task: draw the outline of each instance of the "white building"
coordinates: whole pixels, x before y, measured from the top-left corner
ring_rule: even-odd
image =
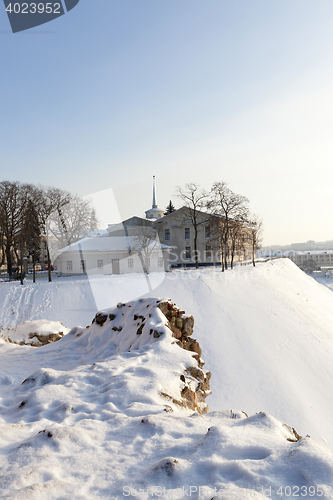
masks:
[[[149,272],[160,272],[168,269],[169,259],[170,247],[162,244],[150,249],[149,257],[132,248],[137,244],[130,237],[122,236],[112,236],[110,237],[104,237],[86,238],[69,246],[64,248],[58,255],[55,261],[55,265],[59,274],[63,276],[67,275],[94,274],[106,274],[141,273],[148,268]]]
[[[154,226],[154,221],[162,217],[164,213],[156,204],[155,176],[153,182],[153,201],[152,208],[146,211],[146,219],[135,216],[118,224],[108,226],[107,230],[97,234],[93,237],[84,238],[56,252],[54,265],[59,274],[63,276],[70,275],[121,274],[125,273],[162,272],[169,270],[171,246],[160,243],[157,232]]]
[[[307,267],[312,265],[318,268],[333,268],[333,250],[313,250],[311,251],[289,251],[284,254],[289,258],[296,264],[300,267]]]

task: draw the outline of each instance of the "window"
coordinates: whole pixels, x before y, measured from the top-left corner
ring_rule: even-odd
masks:
[[[128,261],[128,267],[129,269],[133,269],[134,267],[134,262],[132,258],[129,258]]]
[[[79,261],[81,262],[80,267],[83,272],[86,270],[86,261],[84,260]]]
[[[185,240],[190,240],[190,228],[185,228]]]
[[[209,259],[212,257],[211,246],[206,246],[205,250],[206,254],[206,258]]]
[[[205,226],[205,237],[206,239],[210,239],[211,235],[210,228],[210,226]]]
[[[164,266],[164,261],[163,257],[159,257],[158,260],[158,267],[163,268]]]
[[[165,241],[170,241],[170,229],[165,229]]]
[[[67,261],[67,271],[72,271],[72,261]]]
[[[97,260],[97,265],[98,269],[101,269],[102,271],[103,267],[103,260]]]
[[[185,258],[187,259],[191,259],[191,247],[186,247],[185,250]]]

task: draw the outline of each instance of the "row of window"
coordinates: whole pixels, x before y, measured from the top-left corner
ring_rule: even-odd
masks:
[[[212,253],[211,246],[206,246],[205,249],[206,258],[208,259],[212,258]],[[185,259],[191,259],[192,257],[191,251],[191,247],[185,247]]]
[[[165,233],[164,237],[165,241],[170,241],[171,236],[170,229],[165,229]],[[206,239],[210,239],[211,235],[210,228],[209,226],[205,226],[205,237]],[[190,240],[190,228],[186,228],[184,229],[185,233],[185,240]]]
[[[297,256],[297,259],[298,261],[307,260],[308,258],[318,260],[320,256],[320,260],[324,260],[325,257],[325,260],[333,260],[333,254],[329,254],[331,255],[323,255],[319,256],[317,255],[301,256]]]
[[[128,265],[128,269],[133,269],[134,267],[134,262],[133,258],[129,258],[127,261]],[[97,259],[97,267],[99,270],[103,270],[104,266],[103,260],[99,259],[98,261]],[[80,263],[80,267],[81,271],[85,271],[86,269],[86,261],[81,259]],[[158,260],[158,267],[163,268],[164,266],[164,261],[163,257],[159,257]],[[71,261],[67,261],[67,271],[72,271],[73,269],[73,262]],[[150,257],[148,260],[148,264],[150,267]]]

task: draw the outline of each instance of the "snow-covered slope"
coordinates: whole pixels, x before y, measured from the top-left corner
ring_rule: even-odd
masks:
[[[0,358],[1,362],[0,383],[8,393],[8,386],[13,387],[25,380],[24,389],[33,380],[33,387],[44,384],[38,380],[44,380],[44,369],[59,370],[67,371],[85,365],[112,359],[115,366],[119,365],[117,377],[123,368],[126,360],[132,357],[138,358],[137,352],[141,353],[137,364],[141,366],[138,370],[130,369],[134,376],[129,378],[129,384],[125,391],[130,391],[130,404],[134,405],[135,398],[148,397],[148,387],[144,381],[146,373],[148,386],[154,381],[155,374],[158,372],[157,382],[153,389],[154,394],[164,393],[177,401],[181,399],[180,393],[187,377],[189,387],[193,378],[184,374],[186,369],[199,368],[197,360],[192,356],[196,353],[178,347],[177,342],[168,326],[168,321],[159,307],[161,300],[148,298],[126,303],[118,303],[117,308],[98,312],[91,325],[85,328],[81,327],[73,327],[66,336],[56,342],[37,349],[9,344],[0,339]],[[37,412],[35,401],[32,406],[34,416]],[[8,410],[11,414],[12,404]],[[24,411],[31,405],[26,405]],[[32,371],[36,372],[31,378]],[[162,398],[165,405],[167,400]],[[133,392],[128,388],[133,387]],[[16,400],[13,404],[16,408]],[[2,407],[2,411],[8,412]]]
[[[246,267],[240,267],[222,274],[219,270],[177,271],[167,275],[163,283],[152,291],[151,295],[170,298],[180,306],[193,314],[195,318],[195,337],[199,340],[208,368],[212,373],[211,387],[212,393],[208,401],[211,409],[240,408],[250,414],[260,411],[265,411],[292,425],[303,435],[308,435],[333,449],[333,427],[331,423],[333,412],[333,401],[330,395],[333,379],[333,295],[330,289],[321,285],[301,271],[289,259],[283,259]],[[3,305],[0,315],[0,323],[5,329],[27,320],[37,319],[60,320],[67,327],[90,324],[95,312],[95,298],[99,309],[110,307],[121,301],[139,296],[145,289],[141,276],[124,275],[90,280],[99,291],[99,296],[93,296],[88,279],[59,278],[50,284],[45,281],[36,284],[0,283],[0,299]]]
[[[248,417],[243,412],[232,409],[216,411],[204,416],[191,412],[178,404],[185,377],[192,378],[185,370],[198,365],[194,353],[181,349],[167,326],[167,320],[158,307],[159,300],[148,298],[127,304],[120,303],[115,309],[99,312],[90,328],[75,327],[58,342],[37,348],[0,343],[1,378],[0,391],[0,498],[15,500],[76,500],[138,498],[165,498],[169,500],[190,498],[207,500],[227,498],[233,500],[272,498],[276,500],[290,495],[329,500],[333,495],[333,453],[306,437],[300,440],[295,430],[265,412]],[[196,380],[189,381],[193,389]]]
[[[333,292],[305,274],[288,259],[281,259],[252,267],[240,268],[225,273],[199,272],[196,279],[194,274],[180,273],[176,280],[167,280],[154,292],[163,295],[170,295],[172,299],[188,310],[195,311],[195,333],[205,354],[208,369],[213,373],[211,384],[212,395],[209,399],[210,409],[231,408],[240,408],[249,413],[265,411],[297,428],[302,435],[308,434],[320,442],[333,448],[333,400],[330,395],[333,382]]]

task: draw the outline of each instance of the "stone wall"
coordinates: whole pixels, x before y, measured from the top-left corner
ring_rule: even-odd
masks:
[[[202,352],[198,341],[192,337],[194,325],[194,320],[193,316],[185,314],[185,311],[179,309],[171,300],[158,302],[158,306],[161,311],[168,320],[168,326],[179,347],[185,350],[193,352],[193,357],[197,362],[197,366],[187,368],[185,372],[180,377],[184,385],[181,394],[181,401],[172,400],[175,403],[203,414],[207,413],[209,408],[205,401],[206,397],[211,394],[210,387],[210,383],[211,373],[203,369],[204,363],[201,358]],[[163,396],[167,397],[169,396],[163,393]]]

